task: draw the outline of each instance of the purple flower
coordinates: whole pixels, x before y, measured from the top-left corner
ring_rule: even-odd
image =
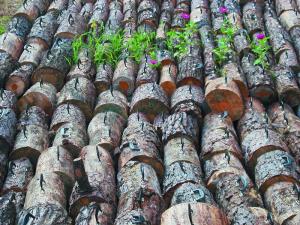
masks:
[[[265,34],[261,33],[260,33],[256,35],[256,38],[260,40],[264,39],[265,38]]]
[[[154,65],[158,63],[158,61],[153,59],[150,59],[150,64]]]
[[[228,11],[227,7],[223,6],[222,5],[219,9],[219,11],[221,14],[225,14],[229,12]]]
[[[187,13],[182,13],[180,14],[181,18],[182,18],[186,20],[189,20],[190,19],[190,15]]]

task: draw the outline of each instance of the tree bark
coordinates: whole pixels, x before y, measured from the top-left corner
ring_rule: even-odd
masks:
[[[16,126],[17,120],[15,112],[11,109],[5,108],[4,109],[0,109],[0,145],[1,153],[8,153],[9,149],[13,146],[14,138],[16,131]]]
[[[102,92],[109,89],[113,76],[113,67],[108,64],[99,64],[97,70],[96,77],[94,83],[97,92],[97,96],[98,95]]]
[[[7,32],[0,36],[0,51],[8,53],[14,60],[18,60],[22,52],[23,48],[23,42],[21,38],[20,38],[15,34]]]
[[[32,26],[32,22],[27,19],[26,17],[20,16],[14,16],[7,25],[7,31],[16,35],[24,41],[25,41],[27,36],[29,33]]]
[[[48,123],[49,119],[47,115],[40,107],[32,106],[22,112],[21,111],[17,125],[17,129],[18,131],[22,131],[24,126],[33,125],[38,126],[46,130],[48,130]]]

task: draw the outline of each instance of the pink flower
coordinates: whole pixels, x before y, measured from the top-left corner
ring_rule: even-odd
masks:
[[[186,20],[189,20],[190,19],[190,15],[187,13],[182,13],[180,14],[181,18],[182,18]]]
[[[219,9],[219,11],[221,14],[225,14],[229,12],[228,11],[227,7],[223,6],[222,5]]]
[[[265,38],[265,34],[261,33],[260,33],[256,35],[256,38],[260,40],[264,39]]]
[[[150,60],[150,64],[154,65],[158,63],[157,60],[151,59]]]

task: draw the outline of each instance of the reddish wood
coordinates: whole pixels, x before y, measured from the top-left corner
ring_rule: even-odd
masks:
[[[127,195],[125,195],[119,199],[118,209],[119,215],[123,212],[128,212],[134,210],[142,209],[145,216],[146,220],[148,220],[154,225],[159,225],[160,223],[160,219],[161,213],[164,208],[164,204],[163,200],[161,196],[155,193],[150,193],[146,191],[144,191],[142,187],[139,190],[132,192]]]
[[[145,56],[141,61],[137,75],[136,82],[136,87],[146,83],[155,83],[157,82],[159,77],[157,69],[152,66],[149,62],[150,58],[150,56],[145,55]]]
[[[48,225],[60,224],[71,225],[72,223],[71,219],[70,219],[66,210],[62,207],[54,204],[48,203],[41,203],[26,209],[22,210],[19,216],[18,224],[25,224],[23,223],[31,224],[35,224],[33,223]],[[34,219],[30,216],[28,215],[33,215]]]
[[[6,32],[0,36],[0,51],[3,52],[7,52],[14,60],[18,60],[22,52],[23,48],[23,43],[22,39],[15,34]]]
[[[279,181],[270,186],[266,191],[264,195],[266,207],[273,213],[273,218],[275,223],[277,223],[281,225],[286,224],[291,225],[298,224],[292,222],[293,218],[297,218],[296,214],[299,214],[300,204],[299,197],[299,193],[297,192],[294,184],[290,182],[286,181]]]
[[[156,115],[160,112],[167,112],[169,109],[168,99],[164,92],[162,90],[156,83],[151,83],[153,84],[147,83],[149,84],[144,84],[138,87],[135,91],[133,95],[130,107],[130,113],[137,112],[142,112],[146,114],[149,119],[149,120],[153,120]]]
[[[67,103],[73,104],[80,108],[81,110],[84,114],[88,122],[92,117],[93,111],[96,92],[93,83],[89,80],[85,78],[81,77],[78,77],[67,82],[61,91],[57,103],[58,105],[62,104]]]
[[[21,131],[17,134],[12,152],[10,154],[10,158],[13,159],[19,159],[23,157],[26,157],[30,159],[33,164],[35,164],[38,158],[42,151],[48,147],[49,143],[48,130],[45,129],[39,126],[33,125],[27,125],[23,126]]]
[[[45,48],[49,48],[52,44],[53,38],[56,31],[59,25],[57,21],[58,14],[54,11],[51,12],[51,11],[46,14],[45,15],[38,18],[33,25],[30,33],[27,38],[30,40],[31,39],[39,39],[40,44],[42,44]]]
[[[215,194],[215,198],[218,203],[224,210],[229,220],[232,220],[235,214],[240,206],[249,207],[262,207],[263,203],[261,197],[255,188],[252,182],[246,174],[242,175],[233,173],[231,173],[226,176],[219,180],[219,181],[216,185]]]
[[[127,119],[128,115],[128,106],[129,104],[125,95],[121,92],[117,90],[108,90],[99,94],[96,104],[95,108],[94,113],[95,114],[102,112],[106,112],[111,111],[119,114],[125,119]]]
[[[86,131],[87,130],[81,126],[83,125],[80,126],[75,123],[68,122],[68,123],[63,124],[57,129],[55,137],[53,141],[53,146],[61,146],[69,151],[73,158],[79,157],[78,156],[82,147],[86,146],[88,143],[88,137]]]
[[[46,130],[48,130],[48,117],[47,115],[40,107],[32,106],[20,113],[19,120],[18,119],[17,127],[18,131],[22,131],[24,126],[32,125],[37,126],[38,126],[45,129]]]
[[[114,211],[114,210],[113,206],[106,203],[99,203],[93,202],[88,205],[81,208],[79,213],[76,218],[75,225],[96,225],[97,223],[105,225],[113,225]]]
[[[78,213],[82,206],[87,205],[92,202],[100,203],[104,202],[115,205],[116,203],[116,197],[115,195],[116,191],[115,176],[113,162],[111,157],[109,153],[104,149],[100,147],[90,145],[83,148],[80,155],[84,164],[84,169],[88,179],[90,185],[92,189],[90,190],[81,190],[77,180],[72,192],[70,199],[70,213],[74,218]],[[75,177],[76,175],[76,169],[75,171]]]
[[[14,110],[15,112],[16,110],[16,104],[17,100],[16,95],[12,92],[8,90],[0,89],[0,108],[9,108]]]
[[[98,66],[95,80],[94,84],[97,92],[97,94],[99,94],[104,91],[109,89],[113,75],[113,67],[108,64],[99,64],[99,66]]]
[[[15,133],[16,131],[16,126],[17,120],[15,112],[11,109],[7,108],[2,108],[4,109],[0,109],[0,148],[2,153],[7,153],[12,146],[13,146]]]
[[[286,152],[280,150],[276,150],[269,152],[262,155],[257,159],[255,170],[255,180],[258,187],[263,194],[267,189],[269,187],[275,183],[281,181],[289,181],[295,183],[299,182],[299,169],[291,155]]]
[[[216,204],[211,193],[209,191],[204,185],[191,183],[184,183],[175,191],[171,201],[170,207],[183,203],[195,203],[199,202],[206,203],[211,205],[216,206]]]
[[[86,27],[85,21],[83,16],[77,13],[69,12],[68,12],[63,19],[55,34],[55,37],[72,39],[76,36],[81,34],[85,31]]]
[[[165,171],[163,185],[163,189],[164,199],[168,205],[175,191],[183,184],[188,182],[193,183],[199,184],[203,184],[202,180],[202,176],[203,176],[201,168],[199,164],[197,165],[188,162],[182,161],[178,161],[180,162],[175,162],[169,166],[165,167]]]
[[[75,181],[74,177],[73,164],[73,160],[70,154],[65,148],[57,146],[54,146],[43,151],[38,160],[36,167],[36,174],[53,172],[59,175],[63,181],[66,187],[67,192],[69,193],[73,186]]]
[[[11,191],[22,192],[26,192],[27,190],[27,186],[34,175],[34,169],[30,161],[26,158],[19,158],[21,159],[11,161],[9,162],[8,173],[3,186],[2,189],[2,193],[6,193]]]
[[[176,89],[176,83],[175,83],[177,72],[177,68],[175,64],[173,62],[172,64],[164,65],[162,66],[161,71],[160,81],[159,82],[160,86],[168,96],[171,96]]]
[[[286,66],[278,66],[274,68],[274,72],[276,77],[275,83],[279,98],[288,104],[292,107],[294,107],[300,104],[300,90],[298,86],[295,74],[293,73],[291,69]]]
[[[68,81],[74,78],[81,77],[88,79],[92,81],[93,81],[94,77],[96,73],[96,69],[94,64],[92,60],[92,56],[88,49],[81,49],[78,56],[78,61],[77,65],[73,65],[70,71],[67,75],[66,77],[67,81]]]
[[[28,190],[26,196],[24,207],[25,210],[39,205],[40,204],[53,204],[59,207],[67,208],[66,207],[66,192],[63,181],[62,181],[60,176],[55,173],[45,173],[41,174],[36,174],[33,178],[29,184],[27,188]]]
[[[284,142],[280,134],[277,133],[273,130],[269,130],[267,127],[266,129],[262,129],[254,130],[251,132],[241,140],[241,145],[246,163],[251,169],[255,169],[254,168],[259,157],[260,157],[268,152],[272,151],[276,149],[279,149],[283,151],[289,152],[288,148]]]
[[[161,221],[161,225],[169,225],[186,224],[217,225],[228,225],[229,223],[227,218],[225,214],[218,208],[209,204],[203,203],[183,203],[172,207],[165,211],[162,215]]]
[[[236,214],[235,213],[233,220],[232,218],[232,223],[238,225],[271,225],[271,223],[269,219],[269,213],[266,209],[258,207],[240,207],[239,209],[238,207]]]
[[[86,120],[84,115],[80,108],[75,105],[67,103],[66,104],[62,104],[57,107],[54,112],[52,118],[50,126],[50,130],[55,131],[56,131],[63,125],[67,123],[74,123],[83,128],[84,129],[86,129]]]
[[[114,72],[112,83],[114,88],[120,91],[126,95],[127,96],[132,94],[134,90],[135,81],[135,77],[138,71],[138,66],[133,60],[129,59],[124,59],[120,61],[119,61]]]
[[[228,79],[226,84],[225,78],[217,78],[217,79],[206,82],[205,98],[207,103],[213,112],[219,112],[228,111],[229,115],[233,121],[238,120],[242,115],[244,110],[244,106],[242,96],[239,89],[237,85],[232,79]]]
[[[34,66],[30,64],[26,65],[24,65],[15,70],[14,72],[10,74],[7,80],[5,87],[8,90],[15,93],[15,95],[19,97],[19,96],[23,95],[26,90],[29,86],[30,82],[30,78],[34,70]]]
[[[71,58],[72,48],[71,44],[73,39],[65,39],[57,38],[52,47],[47,53],[45,53],[38,68],[35,71],[32,77],[32,82],[35,83],[41,80],[48,82],[55,86],[59,91],[64,84],[65,75],[66,75],[70,68],[70,66],[66,59]]]
[[[19,59],[19,63],[22,65],[25,65],[32,64],[32,66],[37,67],[40,63],[41,60],[46,52],[46,50],[49,48],[43,43],[42,43],[41,39],[37,38],[33,38],[29,40],[28,40],[25,46],[24,45],[24,50],[21,55]]]
[[[23,96],[19,99],[18,103],[18,107],[19,111],[23,111],[24,110],[29,106],[37,106],[41,108],[50,116],[52,115],[54,108],[56,104],[56,88],[51,84],[49,83],[40,82],[36,83],[27,90]]]

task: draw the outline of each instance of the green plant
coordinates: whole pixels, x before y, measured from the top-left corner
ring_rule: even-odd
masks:
[[[222,25],[220,29],[220,32],[222,36],[217,39],[217,46],[213,51],[216,61],[217,65],[222,66],[223,63],[227,61],[229,56],[230,56],[234,53],[233,48],[234,36],[237,31],[237,28],[230,22],[226,16],[224,16],[224,20]]]
[[[9,21],[11,18],[10,16],[1,16],[0,19],[0,35],[6,32],[6,26]]]
[[[251,47],[252,51],[255,55],[256,59],[254,62],[254,65],[261,65],[263,69],[268,70],[270,69],[270,66],[268,61],[267,56],[268,53],[271,48],[269,44],[268,43],[269,37],[267,37],[263,34],[257,34],[256,37],[257,40],[253,40],[251,43]]]
[[[179,58],[186,54],[188,51],[189,46],[196,44],[193,38],[192,38],[195,33],[197,32],[197,28],[196,23],[189,21],[184,28],[178,30],[172,29],[171,30],[167,32],[167,38],[166,42],[167,48],[173,55],[175,58]]]
[[[156,58],[156,53],[155,55],[156,47],[154,43],[155,37],[155,32],[148,33],[144,32],[137,32],[133,34],[133,35],[124,45],[124,49],[128,49],[129,57],[138,63],[140,63],[142,58],[145,54],[149,54],[153,59]]]

